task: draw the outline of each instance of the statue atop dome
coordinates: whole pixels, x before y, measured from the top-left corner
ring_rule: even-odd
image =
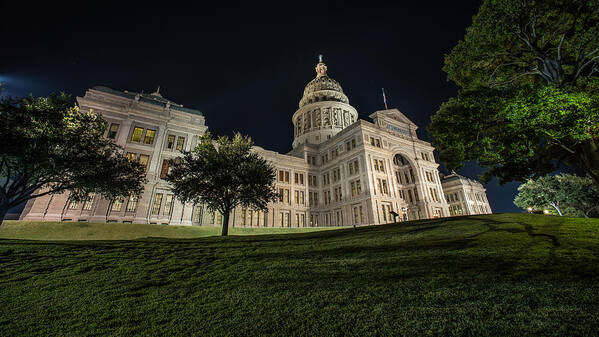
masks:
[[[319,62],[316,67],[315,70],[316,68],[317,77],[326,76],[327,67],[323,62],[323,54],[319,55]]]

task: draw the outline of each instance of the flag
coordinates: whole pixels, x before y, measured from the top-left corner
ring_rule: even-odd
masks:
[[[388,109],[386,97],[385,93],[384,88],[382,88],[383,102],[384,100],[385,109]]]

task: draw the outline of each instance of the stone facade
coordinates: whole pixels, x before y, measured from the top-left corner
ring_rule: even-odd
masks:
[[[481,184],[462,183],[471,180],[451,179],[441,180],[431,144],[419,139],[416,132],[418,127],[397,109],[379,110],[370,115],[372,122],[358,119],[358,113],[351,105],[340,84],[328,76],[326,66],[321,59],[316,68],[316,77],[306,86],[297,111],[292,116],[294,131],[293,149],[285,155],[258,147],[253,148],[277,168],[276,188],[280,195],[279,200],[269,204],[267,212],[236,208],[231,215],[229,225],[260,227],[295,227],[379,224],[397,221],[412,220],[454,215],[454,203],[445,189],[455,190],[461,187],[460,194],[478,201],[462,204],[463,215],[490,212],[484,189]],[[110,126],[106,136],[114,139],[134,159],[148,162],[148,183],[141,198],[121,200],[110,203],[100,198],[93,198],[87,203],[72,204],[68,200],[68,193],[34,199],[28,203],[22,216],[23,220],[76,221],[102,221],[193,225],[222,224],[223,216],[209,211],[202,205],[182,204],[175,199],[161,176],[168,172],[167,160],[178,154],[178,149],[191,149],[197,144],[197,136],[206,131],[204,118],[199,111],[187,108],[165,99],[158,92],[151,94],[125,93],[102,87],[95,87],[78,99],[82,111],[93,109],[105,116]],[[152,139],[147,141],[148,129]],[[115,130],[110,129],[114,124],[118,124]]]
[[[479,182],[453,173],[442,178],[442,184],[447,203],[449,204],[449,211],[451,216],[486,214],[491,214],[492,211],[487,198],[485,187]]]
[[[148,181],[140,198],[133,197],[111,202],[102,198],[92,196],[87,202],[73,203],[69,201],[69,193],[43,196],[29,201],[21,215],[21,220],[70,221],[155,223],[182,224],[190,225],[193,205],[176,202],[166,182],[161,178],[168,170],[167,160],[178,155],[179,150],[189,150],[197,145],[197,136],[206,131],[204,116],[197,110],[187,108],[163,98],[158,91],[152,94],[116,91],[109,88],[99,86],[88,90],[84,96],[77,99],[80,110],[85,112],[91,110],[102,114],[109,124],[105,136],[114,139],[117,144],[123,147],[128,157],[145,162]]]

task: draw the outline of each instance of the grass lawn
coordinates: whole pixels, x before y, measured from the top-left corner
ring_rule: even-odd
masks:
[[[169,238],[188,239],[220,235],[222,228],[214,226],[173,226],[145,224],[101,223],[73,222],[36,222],[14,221],[5,221],[0,227],[0,239],[52,240],[132,240],[146,238]],[[253,235],[268,234],[301,233],[331,229],[335,227],[323,228],[255,228],[234,227],[229,229],[229,235]]]
[[[523,214],[500,214],[413,222],[401,224],[289,234],[197,238],[193,239],[144,239],[132,241],[36,241],[0,240],[0,336],[127,336],[131,335],[150,336],[250,336],[261,335],[284,336],[364,336],[419,335],[586,336],[599,334],[599,220],[565,218]]]

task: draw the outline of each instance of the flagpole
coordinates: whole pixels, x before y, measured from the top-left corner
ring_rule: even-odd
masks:
[[[388,109],[386,97],[385,93],[384,88],[380,88],[382,89],[382,93],[385,107],[386,111]]]

